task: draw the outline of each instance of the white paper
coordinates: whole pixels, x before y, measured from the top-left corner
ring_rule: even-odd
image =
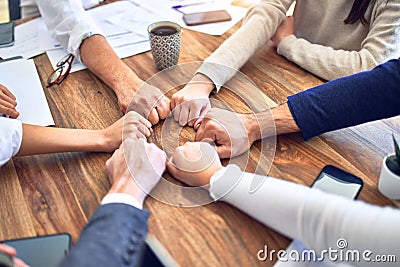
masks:
[[[221,0],[209,1],[205,0],[191,1],[165,0],[129,0],[132,2],[148,10],[150,10],[167,20],[175,22],[185,28],[196,31],[212,35],[222,35],[237,23],[245,16],[247,9],[242,7],[234,6],[229,3],[232,1]],[[225,9],[232,17],[231,21],[212,23],[194,26],[187,26],[182,19],[183,13],[190,13],[206,11],[220,10]],[[193,3],[203,3],[201,4],[188,6],[179,8],[180,12],[172,8],[173,6],[180,5],[184,6]]]
[[[95,8],[88,11],[97,24],[103,32],[107,40],[118,56],[118,57],[123,58],[145,52],[150,50],[150,45],[148,36],[139,31],[135,32],[127,26],[128,22],[118,20],[120,15],[124,13],[129,14],[133,14],[137,12],[142,13],[143,9],[128,1],[119,1]],[[65,49],[59,46],[56,50],[54,48],[47,50],[47,54],[54,70],[58,61],[68,53]],[[77,60],[74,60],[70,73],[72,73],[86,68],[86,66]],[[107,20],[109,18],[115,18],[113,23]],[[150,15],[146,10],[145,14]]]
[[[37,55],[44,53],[44,48],[43,50],[40,46],[39,34],[38,29],[38,18],[33,20],[22,24],[15,27],[14,37],[15,41],[14,45],[9,47],[4,48],[0,48],[0,57],[5,58],[16,56],[21,56],[26,59],[30,58]]]
[[[37,25],[39,36],[40,47],[43,51],[47,51],[47,50],[61,47],[61,46],[56,40],[52,38],[42,18],[38,18],[37,21]]]
[[[158,21],[163,20],[163,17],[158,15],[143,8],[130,4],[133,8],[126,9],[125,11],[113,16],[107,17],[107,21],[115,25],[119,25],[128,31],[134,32],[148,39],[148,34],[147,27],[152,23]]]
[[[54,49],[46,51],[46,53],[48,57],[53,68],[54,69],[58,68],[57,67],[56,64],[69,53],[62,47],[57,48],[59,49]],[[81,70],[86,69],[86,66],[79,61],[75,58],[72,64],[70,72],[71,73]]]
[[[24,123],[42,126],[54,125],[54,121],[47,102],[35,65],[32,59],[31,60],[19,59],[0,63],[0,82],[4,85],[13,93],[16,98],[17,104],[16,110],[21,113],[17,119],[22,121]]]
[[[107,36],[106,38],[110,45],[114,48],[120,47],[126,45],[138,43],[146,41],[150,40],[149,39],[146,35],[146,37],[143,37],[143,36],[133,32],[129,32],[127,33],[110,36]]]
[[[132,8],[135,8],[135,5],[127,1],[118,1],[112,3],[95,8],[88,10],[96,24],[104,33],[107,36],[122,34],[128,32],[120,25],[115,25],[107,22],[107,18],[113,16],[117,15],[126,11]]]
[[[129,44],[122,44],[114,48],[114,52],[115,51],[118,57],[123,58],[142,53],[150,50],[151,49],[149,41],[145,40],[145,41]],[[46,52],[52,65],[54,70],[58,61],[64,57],[68,52],[62,47],[58,49],[49,50]],[[77,60],[75,59],[72,65],[70,72],[71,73],[81,70],[86,69],[86,66]]]

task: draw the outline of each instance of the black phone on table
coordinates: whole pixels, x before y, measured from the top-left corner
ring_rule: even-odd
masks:
[[[15,248],[17,251],[17,257],[23,260],[27,264],[32,267],[54,267],[58,266],[71,249],[71,238],[69,234],[65,233],[66,234],[59,234],[18,239],[3,241],[0,242]],[[139,266],[147,267],[148,266],[156,267],[173,266],[179,266],[158,241],[156,242],[154,237],[148,236]],[[6,254],[0,253],[0,267],[7,266],[14,266],[10,257]]]
[[[184,22],[189,26],[201,25],[202,24],[221,22],[225,21],[229,21],[232,19],[229,13],[225,10],[216,10],[218,11],[213,11],[201,12],[184,14],[183,17]]]
[[[363,186],[363,182],[362,179],[354,175],[336,167],[331,165],[326,165],[319,174],[311,186],[311,188],[317,188],[323,191],[339,195],[346,197],[350,199],[355,199],[358,197],[359,193]]]
[[[14,24],[11,20],[10,22],[4,23],[0,23],[0,47],[4,47],[11,46],[14,44]]]
[[[356,199],[358,196],[363,186],[363,182],[362,179],[354,175],[334,166],[330,165],[326,165],[321,171],[316,178],[312,184],[310,188],[316,188],[323,191],[330,193],[336,194],[351,199]],[[312,261],[311,263],[304,261],[292,261],[289,256],[286,261],[277,261],[274,267],[290,267],[297,266],[295,267],[315,266]],[[289,245],[286,250],[287,254],[297,250],[300,256],[302,252],[308,248],[298,240],[293,240]],[[322,267],[330,265],[324,261],[317,264],[317,265]]]
[[[17,252],[17,257],[23,260],[27,264],[32,267],[55,267],[59,265],[64,258],[68,253],[71,247],[71,236],[67,233],[60,234],[41,236],[3,241],[0,242],[15,248]]]

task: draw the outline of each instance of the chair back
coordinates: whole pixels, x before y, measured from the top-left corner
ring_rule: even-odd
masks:
[[[8,0],[9,6],[10,20],[16,20],[21,18],[20,1],[21,0]]]

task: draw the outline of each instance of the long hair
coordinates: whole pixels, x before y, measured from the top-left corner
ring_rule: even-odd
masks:
[[[374,4],[375,0],[354,0],[354,2],[351,10],[348,16],[344,21],[345,24],[353,24],[359,21],[364,25],[366,25],[369,23],[366,19],[365,17],[365,13],[370,4]]]

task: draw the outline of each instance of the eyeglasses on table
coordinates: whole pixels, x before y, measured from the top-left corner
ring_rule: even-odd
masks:
[[[60,85],[68,75],[70,72],[74,58],[74,55],[70,54],[68,54],[62,58],[56,65],[57,67],[49,76],[47,80],[47,87],[49,87],[55,85],[55,84]]]

